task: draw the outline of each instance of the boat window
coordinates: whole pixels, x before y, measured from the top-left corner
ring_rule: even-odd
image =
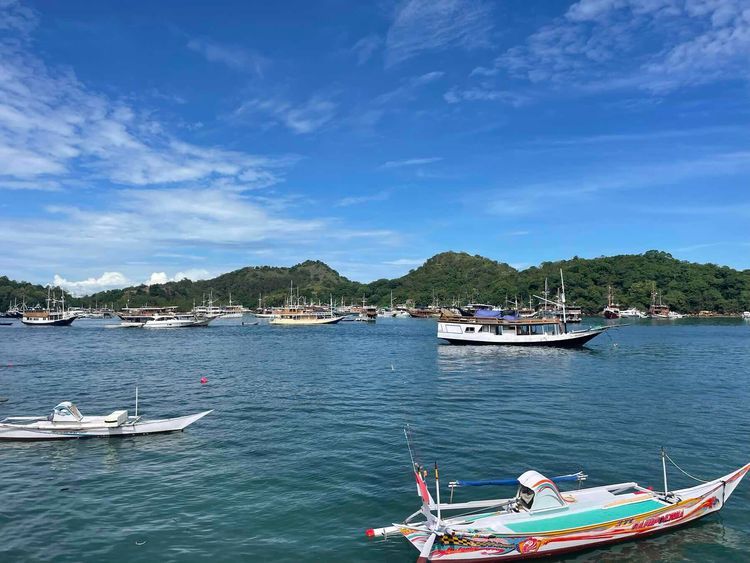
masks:
[[[530,510],[533,503],[534,495],[534,491],[531,489],[522,485],[521,485],[518,490],[517,498],[520,505],[525,509]]]
[[[502,335],[503,331],[501,326],[496,326],[495,329],[495,334],[498,335]]]
[[[466,327],[465,330],[465,332],[475,332],[475,327]]]

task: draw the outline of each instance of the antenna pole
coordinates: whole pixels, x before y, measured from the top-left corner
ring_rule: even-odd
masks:
[[[437,513],[437,519],[438,521],[437,523],[438,525],[441,519],[440,494],[439,479],[438,464],[435,460],[435,481],[436,491]]]
[[[136,386],[135,401],[135,415],[137,418],[138,414],[138,386]]]
[[[666,456],[665,451],[663,446],[661,449],[661,453],[663,469],[664,486],[665,496],[667,495],[669,490],[668,487],[667,477],[666,464]]]
[[[560,269],[561,281],[561,299],[563,314],[563,323],[565,327],[567,333],[566,316],[566,304],[565,291],[563,273],[562,269]]]

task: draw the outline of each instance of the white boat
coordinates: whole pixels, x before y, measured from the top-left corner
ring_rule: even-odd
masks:
[[[684,489],[669,490],[667,480],[666,459],[672,460],[662,451],[664,490],[658,491],[629,482],[563,491],[558,488],[557,483],[569,481],[583,481],[588,477],[582,473],[549,478],[534,470],[526,471],[517,478],[482,481],[454,481],[449,484],[451,491],[450,502],[441,502],[438,468],[435,463],[435,498],[426,484],[427,470],[419,464],[410,448],[413,470],[422,507],[400,523],[385,527],[367,530],[366,535],[373,538],[404,537],[419,551],[418,563],[450,561],[467,562],[514,560],[559,556],[563,554],[644,537],[667,531],[719,511],[750,469],[748,464],[719,478]],[[515,497],[453,503],[453,489],[465,486],[517,486]],[[655,559],[663,559],[652,552]]]
[[[154,318],[143,323],[143,328],[155,329],[170,328],[204,327],[217,317],[200,317],[190,314],[167,314],[169,315],[155,314]]]
[[[269,324],[293,326],[302,325],[312,325],[335,324],[341,321],[345,317],[341,316],[336,316],[329,313],[321,313],[307,310],[303,308],[294,307],[290,307],[279,311],[269,320]]]
[[[620,311],[620,317],[625,318],[647,318],[647,315],[641,311],[635,308],[627,308],[629,309],[624,309]]]
[[[603,326],[580,330],[568,331],[564,323],[556,319],[501,319],[462,317],[447,317],[439,319],[436,336],[453,344],[537,346],[579,347],[611,327]]]
[[[746,311],[742,313],[742,318],[746,320],[750,320],[750,311]]]
[[[128,416],[127,410],[117,410],[106,416],[83,416],[75,405],[67,400],[56,406],[48,417],[8,417],[0,421],[0,440],[47,440],[74,439],[92,437],[119,437],[180,431],[211,412],[210,410],[190,415],[167,419],[142,420],[137,414],[136,404],[136,416]]]

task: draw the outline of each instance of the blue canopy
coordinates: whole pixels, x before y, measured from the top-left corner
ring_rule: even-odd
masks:
[[[497,318],[502,316],[502,311],[498,311],[489,309],[479,309],[474,312],[474,316],[478,318]]]
[[[470,486],[486,486],[490,485],[499,486],[515,486],[519,484],[518,479],[514,478],[509,479],[479,480],[476,481],[466,480],[458,480],[454,482],[455,486],[463,487]],[[577,472],[579,473],[558,476],[550,478],[550,480],[556,483],[563,482],[580,481],[585,479],[586,475],[581,472]]]

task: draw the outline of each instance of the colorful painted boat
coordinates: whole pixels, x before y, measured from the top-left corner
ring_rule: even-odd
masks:
[[[404,536],[420,553],[417,562],[438,561],[474,562],[544,557],[598,547],[617,542],[640,538],[666,531],[696,520],[721,509],[750,468],[750,464],[712,481],[704,482],[694,487],[669,491],[666,485],[666,454],[663,453],[665,488],[661,493],[630,482],[560,492],[556,482],[583,480],[587,477],[580,473],[549,479],[536,471],[526,471],[517,480],[483,481],[458,481],[451,483],[451,501],[454,487],[466,486],[518,484],[517,494],[513,498],[457,503],[440,503],[437,465],[435,471],[437,501],[433,500],[425,482],[427,472],[412,458],[418,493],[422,500],[422,508],[399,524],[366,531],[369,537]]]

